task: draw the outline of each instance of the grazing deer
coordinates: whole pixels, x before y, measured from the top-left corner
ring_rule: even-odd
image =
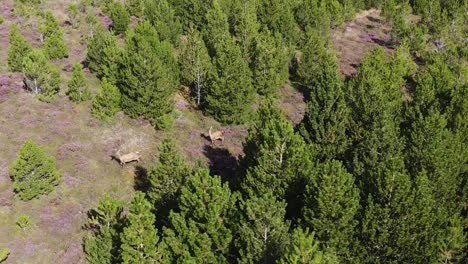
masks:
[[[119,161],[121,166],[122,166],[127,163],[134,161],[135,161],[139,162],[141,158],[141,154],[140,156],[139,152],[132,152],[122,155],[121,156],[120,149],[121,148],[119,148],[114,157]]]
[[[212,127],[210,127],[209,131],[209,135],[211,143],[215,142],[217,140],[221,140],[219,141],[224,142],[224,131],[218,131],[212,132]]]

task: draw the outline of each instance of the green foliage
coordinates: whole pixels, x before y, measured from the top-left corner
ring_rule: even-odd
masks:
[[[343,83],[338,72],[338,67],[335,56],[321,46],[317,46],[317,51],[313,52],[308,49],[303,53],[304,64],[299,64],[299,71],[306,92],[308,92],[307,107],[307,111],[302,122],[301,133],[317,154],[317,157],[321,160],[328,160],[342,156],[346,150],[349,144],[349,140],[346,134],[346,128],[349,123],[349,110],[346,104],[343,89]],[[317,54],[314,58],[317,62],[313,66],[315,70],[306,71],[305,68],[312,58],[305,58],[312,55],[311,53]]]
[[[207,169],[201,168],[192,176],[182,188],[179,203],[179,210],[171,212],[170,217],[171,225],[164,229],[164,244],[167,246],[169,255],[173,263],[227,263],[226,257],[231,245],[232,237],[231,231],[228,227],[236,211],[234,206],[237,199],[237,195],[233,194],[226,183],[222,185],[220,177],[216,176],[212,177]]]
[[[145,12],[147,7],[146,5],[148,1],[142,0],[126,0],[125,3],[125,7],[129,14],[130,15],[138,17],[142,17],[144,14],[144,10]]]
[[[96,95],[93,100],[92,106],[91,110],[94,116],[99,119],[104,121],[108,120],[114,116],[120,109],[121,96],[120,92],[116,86],[108,81],[104,77],[101,83],[99,92]]]
[[[41,93],[36,95],[38,99],[44,102],[51,102],[54,100],[60,89],[61,79],[60,70],[55,66],[51,64],[48,64],[46,69],[45,78],[43,83],[40,88],[41,92]]]
[[[10,166],[10,176],[13,181],[13,190],[18,193],[21,200],[29,200],[43,194],[48,194],[53,190],[55,185],[58,185],[61,179],[61,173],[57,170],[55,158],[53,156],[49,156],[41,147],[30,140],[28,140],[20,147],[17,158]]]
[[[4,18],[1,14],[0,17],[0,25],[4,23]],[[1,259],[1,258],[0,257],[0,259]]]
[[[212,59],[217,71],[207,86],[207,92],[203,108],[204,112],[212,116],[219,121],[225,123],[241,123],[246,121],[251,111],[255,93],[252,83],[251,72],[246,62],[242,58],[240,48],[234,42],[230,36],[221,40],[216,46],[216,56]]]
[[[68,15],[70,19],[72,25],[75,29],[77,26],[77,17],[79,13],[78,6],[74,3],[70,3],[67,9]]]
[[[19,230],[26,231],[30,231],[32,228],[32,221],[29,215],[23,214],[21,214],[17,217],[16,222],[16,226]]]
[[[68,48],[66,46],[64,42],[63,36],[61,32],[56,32],[47,37],[46,41],[44,45],[44,51],[46,55],[47,55],[49,59],[58,59],[65,58],[69,56]]]
[[[13,23],[10,27],[9,37],[8,60],[7,58],[8,64],[8,69],[13,72],[17,72],[22,71],[23,61],[24,57],[28,55],[32,50],[31,46],[24,38],[20,33],[17,25]]]
[[[167,41],[160,42],[156,32],[149,22],[143,22],[136,25],[135,30],[126,39],[125,51],[123,55],[122,62],[121,77],[118,84],[122,94],[122,109],[133,118],[143,116],[148,119],[158,128],[166,129],[172,125],[172,114],[174,106],[173,96],[179,84],[177,63],[172,46]]]
[[[282,255],[288,242],[288,230],[290,223],[284,219],[286,211],[286,203],[275,198],[276,196],[272,192],[268,192],[260,196],[255,196],[244,201],[241,201],[240,207],[242,211],[241,219],[236,223],[235,230],[237,230],[237,238],[235,244],[240,256],[239,255],[238,263],[272,263]]]
[[[145,17],[155,28],[158,33],[159,37],[161,41],[166,40],[170,42],[176,46],[179,42],[180,35],[182,32],[182,25],[178,18],[175,14],[174,10],[169,2],[173,1],[162,0],[158,1],[146,0],[144,2],[144,13]]]
[[[227,15],[223,11],[217,0],[213,0],[210,8],[207,12],[206,17],[206,26],[203,27],[202,33],[209,52],[212,57],[214,57],[216,53],[219,57],[219,50],[217,50],[217,45],[221,43],[230,37],[228,19]]]
[[[260,0],[258,6],[258,18],[262,25],[266,25],[273,34],[278,33],[282,35],[288,45],[295,45],[299,38],[299,28],[295,21],[293,12],[292,7],[291,1],[283,0]]]
[[[10,253],[10,250],[7,248],[1,248],[0,251],[0,263],[6,260],[8,257]]]
[[[289,76],[289,70],[288,66],[289,58],[289,51],[282,41],[279,33],[274,36],[267,30],[258,35],[253,44],[255,47],[252,60],[253,75],[254,85],[258,93],[262,95],[275,97],[278,93],[278,89],[285,84]]]
[[[252,63],[252,58],[254,54],[255,48],[254,42],[258,36],[259,31],[261,26],[257,18],[257,1],[245,0],[237,0],[235,1],[231,1],[231,13],[230,11],[229,19],[233,33],[235,36],[241,48],[243,58],[249,63]]]
[[[41,21],[41,23],[39,27],[39,30],[42,35],[42,42],[45,38],[45,40],[54,34],[61,34],[60,26],[58,21],[51,11],[47,11],[45,14],[45,18]]]
[[[114,2],[111,7],[110,16],[112,20],[113,24],[112,25],[113,31],[117,34],[122,34],[126,32],[130,24],[130,18],[129,14],[124,5],[119,2]]]
[[[75,63],[73,67],[73,71],[72,76],[68,83],[68,88],[67,95],[71,98],[69,99],[75,102],[81,102],[89,100],[92,96],[85,76],[84,74],[82,65],[79,63]]]
[[[360,206],[359,190],[355,187],[353,176],[349,174],[339,161],[332,160],[320,166],[317,174],[307,186],[305,196],[305,205],[303,209],[303,218],[304,224],[308,226],[316,232],[318,238],[323,244],[323,249],[332,252],[340,258],[341,262],[352,259],[356,244],[353,244],[356,233],[357,219],[357,214]]]
[[[116,83],[118,78],[119,65],[121,60],[121,51],[117,45],[117,41],[116,37],[100,27],[89,41],[87,47],[87,52],[86,59],[89,64],[89,69],[94,72],[96,72],[98,78],[105,78],[111,83]]]
[[[214,69],[207,49],[204,42],[199,33],[195,28],[191,27],[188,32],[187,39],[182,48],[182,53],[179,58],[179,62],[181,73],[181,80],[183,84],[191,88],[191,92],[196,98],[196,105],[199,106],[201,105],[206,93],[206,86],[210,77],[213,73]]]
[[[104,194],[102,198],[99,200],[99,204],[97,208],[90,210],[87,227],[95,228],[94,234],[89,234],[84,242],[84,249],[88,263],[96,264],[107,263],[115,263],[120,262],[120,242],[119,231],[120,233],[123,217],[123,204],[121,201],[111,198],[108,194]]]
[[[159,239],[156,228],[154,227],[155,217],[151,212],[151,205],[145,198],[144,192],[136,192],[133,196],[132,200],[129,206],[129,212],[127,216],[125,226],[121,235],[122,263],[159,263],[162,257],[162,253],[157,246]]]
[[[180,18],[184,28],[186,31],[189,27],[192,22],[195,26],[195,28],[199,31],[206,26],[206,16],[207,12],[211,7],[213,0],[174,0],[170,3],[175,7],[176,15]]]
[[[308,229],[304,230],[300,228],[296,228],[292,234],[291,241],[290,245],[286,248],[283,257],[276,263],[283,264],[317,264],[324,263],[323,253],[324,252],[320,251],[319,243],[316,239],[314,233],[310,233]]]
[[[149,170],[148,175],[149,187],[147,193],[148,199],[153,206],[159,221],[163,223],[166,221],[170,210],[177,208],[177,199],[180,194],[181,189],[192,170],[182,154],[177,150],[174,141],[168,137],[164,138],[159,148],[159,156],[157,164]]]

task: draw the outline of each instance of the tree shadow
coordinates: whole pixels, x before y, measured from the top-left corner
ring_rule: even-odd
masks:
[[[209,167],[211,175],[219,175],[223,182],[227,182],[231,188],[235,188],[238,184],[237,173],[239,166],[239,159],[231,154],[226,148],[215,147],[211,145],[205,145],[203,151],[204,155],[209,159]]]
[[[148,173],[147,169],[139,165],[138,165],[136,166],[135,167],[135,174],[134,189],[137,191],[141,191],[146,193],[149,187]]]
[[[369,16],[366,16],[367,19],[372,22],[377,23],[382,23],[382,20],[378,18],[373,17],[368,15]]]

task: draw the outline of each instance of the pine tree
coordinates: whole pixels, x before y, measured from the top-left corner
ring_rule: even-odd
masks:
[[[212,57],[214,57],[218,51],[216,46],[222,43],[222,42],[230,37],[228,20],[227,16],[223,11],[217,0],[213,0],[211,6],[206,15],[206,25],[204,25],[202,32],[203,36],[209,52]],[[219,56],[219,52],[217,55]]]
[[[55,96],[59,92],[60,78],[60,72],[53,66],[48,63],[46,57],[41,50],[32,50],[23,60],[22,71],[24,75],[24,82],[27,89],[32,91],[39,99],[46,102],[50,102]]]
[[[262,25],[267,25],[269,30],[274,33],[278,33],[282,35],[288,45],[294,45],[298,41],[299,35],[299,28],[295,21],[293,12],[292,7],[291,1],[281,0],[260,0],[258,6],[258,19]]]
[[[246,121],[250,112],[254,97],[254,89],[251,78],[251,72],[246,62],[242,59],[240,49],[229,36],[219,41],[216,47],[216,55],[214,59],[214,64],[217,70],[215,75],[207,86],[207,94],[205,98],[204,112],[212,116],[219,121],[225,123],[241,123]]]
[[[53,191],[55,185],[58,185],[61,179],[61,172],[57,170],[55,158],[53,156],[49,156],[42,148],[31,140],[28,140],[20,147],[17,158],[10,166],[10,176],[13,181],[13,190],[18,193],[21,200],[30,200],[40,195],[47,194]]]
[[[178,44],[180,39],[180,35],[182,32],[182,25],[179,19],[176,15],[174,10],[170,3],[166,0],[155,1],[149,0],[144,1],[144,11],[145,17],[155,28],[158,33],[159,37],[161,41],[166,40],[170,42],[174,45]]]
[[[289,221],[285,220],[286,208],[286,203],[275,198],[276,196],[271,191],[259,196],[255,196],[241,202],[242,217],[238,222],[235,228],[237,232],[237,238],[235,244],[240,256],[238,260],[239,263],[273,263],[282,256],[288,241],[288,235]]]
[[[346,104],[343,89],[343,82],[338,73],[338,67],[335,56],[329,52],[322,49],[315,58],[318,62],[317,72],[311,71],[305,79],[310,80],[305,89],[309,94],[307,102],[307,111],[301,125],[301,133],[307,141],[317,153],[317,157],[321,160],[327,160],[341,157],[347,149],[349,141],[345,131],[349,121],[349,110]],[[305,73],[304,69],[301,69],[301,73]]]
[[[180,55],[179,62],[181,70],[181,79],[183,84],[190,87],[193,95],[196,96],[196,105],[199,106],[201,105],[206,93],[206,86],[210,77],[213,73],[214,69],[211,60],[204,42],[199,33],[195,28],[191,27],[188,32],[187,40],[184,44],[182,54]]]
[[[44,42],[49,37],[60,32],[61,32],[59,23],[57,19],[50,10],[45,13],[45,17],[42,21],[39,27],[39,30],[41,34],[41,42]]]
[[[154,226],[155,221],[155,217],[151,212],[151,205],[145,198],[144,192],[136,192],[133,196],[132,200],[129,206],[129,212],[127,216],[125,226],[121,235],[122,263],[159,263],[159,262],[163,256],[161,250],[158,246],[159,236],[158,238],[157,230]]]
[[[23,60],[32,50],[31,46],[24,38],[19,31],[18,27],[14,22],[10,27],[9,38],[8,59],[8,69],[13,72],[18,72],[22,71]]]
[[[255,49],[252,60],[252,65],[254,85],[258,93],[262,95],[275,97],[277,94],[280,87],[285,84],[289,76],[289,54],[288,49],[283,43],[279,34],[273,36],[267,29],[264,32],[260,33],[254,42]]]
[[[238,196],[232,193],[226,183],[222,185],[220,176],[210,176],[207,169],[201,168],[190,178],[182,189],[179,201],[179,210],[171,212],[170,217],[171,224],[169,228],[164,229],[164,244],[167,245],[168,251],[173,263],[227,263],[227,255],[231,246],[232,236],[231,232],[228,226],[236,211],[235,204]]]
[[[113,24],[112,25],[113,31],[117,34],[122,34],[126,32],[129,26],[130,22],[130,18],[129,14],[124,5],[119,2],[115,2],[112,4],[110,16],[112,20]]]
[[[96,264],[105,263],[116,263],[120,262],[120,241],[119,232],[121,232],[123,217],[123,205],[122,201],[111,198],[108,194],[104,194],[102,198],[99,201],[98,207],[90,210],[87,226],[95,230],[93,233],[88,235],[84,242],[84,250],[86,254],[86,260],[90,263]]]
[[[72,77],[68,83],[68,88],[67,95],[71,98],[69,99],[75,102],[81,102],[89,100],[92,96],[87,82],[84,74],[82,65],[79,63],[75,63],[73,67],[73,70]]]
[[[181,18],[181,21],[185,30],[189,29],[191,23],[193,23],[196,29],[200,31],[203,27],[207,25],[206,20],[206,15],[209,9],[211,8],[212,0],[173,0],[171,2],[175,9],[177,16]]]
[[[44,45],[44,51],[47,55],[49,59],[59,59],[68,57],[69,54],[68,49],[65,44],[63,38],[62,33],[59,31],[48,36]]]
[[[77,19],[79,12],[79,10],[77,4],[73,3],[70,3],[68,6],[67,10],[68,16],[70,20],[70,24],[71,23],[73,28],[77,28],[78,24],[78,20]]]
[[[87,51],[86,60],[89,64],[88,66],[90,70],[96,72],[98,78],[107,78],[108,81],[115,84],[118,78],[119,66],[121,59],[121,52],[117,45],[117,38],[105,30],[101,27],[99,27],[93,36],[89,41],[87,47]]]
[[[125,50],[122,61],[121,77],[118,84],[122,94],[122,110],[132,117],[136,117],[143,116],[150,120],[152,124],[161,129],[169,128],[172,124],[172,114],[174,105],[173,96],[178,86],[178,72],[177,63],[172,46],[167,42],[160,42],[154,28],[147,22],[143,22],[136,25],[135,30],[126,40]]]
[[[241,47],[242,55],[246,62],[250,64],[254,55],[255,47],[254,43],[258,36],[259,32],[261,26],[257,18],[257,1],[247,0],[237,0],[231,2],[231,14],[229,15],[229,19],[233,33],[238,41],[238,45]]]
[[[190,177],[191,170],[189,165],[182,154],[177,151],[175,143],[171,138],[164,138],[159,148],[159,153],[158,164],[150,169],[148,173],[149,188],[147,192],[148,199],[153,206],[155,211],[158,216],[158,221],[162,223],[166,222],[169,215],[169,211],[177,208],[177,199],[180,194],[180,191],[189,175]]]
[[[125,2],[125,6],[126,10],[128,10],[129,15],[139,17],[143,17],[144,13],[145,10],[146,12],[146,5],[148,1],[136,0],[126,0]]]
[[[101,120],[105,121],[113,117],[120,109],[121,94],[117,87],[113,84],[107,81],[108,80],[104,77],[101,83],[99,93],[94,97],[91,111],[95,117]]]
[[[285,249],[285,253],[277,263],[280,264],[319,264],[325,262],[324,258],[323,253],[320,249],[319,243],[316,239],[314,233],[310,233],[308,229],[304,230],[300,228],[295,228],[292,233],[290,245]]]
[[[357,221],[357,214],[360,206],[359,190],[355,187],[353,176],[349,174],[339,161],[332,160],[320,166],[317,174],[307,186],[305,196],[305,205],[303,208],[303,220],[305,225],[310,227],[317,234],[317,238],[323,243],[323,249],[328,251],[339,257],[340,262],[352,261],[353,257],[353,250],[358,245],[353,243],[356,237]]]

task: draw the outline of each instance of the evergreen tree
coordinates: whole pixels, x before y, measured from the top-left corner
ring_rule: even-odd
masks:
[[[44,51],[50,60],[51,59],[59,59],[68,57],[69,54],[68,49],[66,46],[61,32],[59,31],[48,36],[44,45]]]
[[[275,33],[280,33],[286,41],[287,45],[295,45],[298,40],[299,36],[299,29],[295,21],[293,12],[292,7],[291,1],[283,0],[260,0],[257,11],[259,20],[262,25],[267,25],[269,30]]]
[[[308,229],[304,230],[300,228],[297,228],[292,232],[290,245],[286,247],[285,252],[281,259],[276,263],[281,264],[316,264],[325,263],[322,250],[320,251],[319,243],[316,239],[314,233],[310,233]],[[326,263],[332,263],[327,261]]]
[[[317,71],[310,71],[309,75],[303,79],[308,80],[305,90],[310,93],[307,102],[307,111],[302,122],[301,133],[307,141],[317,153],[317,157],[321,160],[327,160],[335,158],[340,158],[347,149],[349,141],[345,131],[349,121],[349,110],[346,105],[343,88],[343,83],[338,73],[338,66],[334,55],[322,49],[318,53],[320,54],[315,58],[318,62]],[[305,73],[305,69],[301,69],[301,73]],[[304,68],[304,65],[299,66]]]
[[[190,166],[189,165],[182,154],[177,151],[174,141],[170,137],[164,138],[159,148],[159,153],[158,164],[150,169],[148,173],[149,188],[147,192],[148,199],[153,206],[160,222],[165,223],[169,214],[169,211],[177,208],[177,198],[180,194],[181,189],[191,172]]]
[[[82,65],[79,63],[75,63],[73,67],[73,70],[72,77],[68,83],[68,88],[67,95],[71,98],[69,99],[75,102],[80,102],[89,100],[92,96],[87,82],[84,74]]]
[[[136,192],[133,196],[132,200],[129,206],[129,212],[127,216],[125,226],[121,235],[122,263],[159,263],[163,256],[161,250],[158,245],[159,238],[157,234],[157,230],[154,226],[155,221],[155,217],[151,212],[151,205],[145,198],[144,192]]]
[[[288,241],[288,235],[289,221],[285,220],[286,208],[286,203],[275,198],[276,196],[270,191],[259,196],[255,196],[241,202],[242,217],[238,222],[235,228],[237,231],[237,238],[235,244],[240,256],[239,255],[238,263],[273,263],[282,256]]]
[[[117,34],[121,34],[125,33],[129,26],[130,22],[130,18],[129,14],[124,5],[119,2],[114,2],[112,5],[110,16],[112,20],[113,24],[112,25],[113,31]]]
[[[101,83],[100,89],[96,96],[94,97],[91,111],[95,117],[101,120],[105,121],[113,117],[120,109],[121,94],[117,87],[113,84],[107,81],[104,77]]]
[[[22,69],[24,76],[24,82],[27,89],[32,91],[39,99],[46,102],[50,102],[55,96],[59,92],[60,78],[60,73],[58,69],[48,63],[46,57],[41,50],[32,50],[23,60],[23,64]]]
[[[13,72],[18,72],[22,71],[23,60],[32,50],[31,46],[24,38],[19,31],[18,27],[14,22],[10,27],[9,37],[8,60],[7,58],[8,64],[8,69]]]
[[[241,183],[242,190],[248,197],[261,196],[270,191],[279,199],[285,199],[287,195],[291,200],[288,200],[289,204],[294,205],[300,205],[303,183],[307,179],[312,167],[310,159],[310,155],[302,138],[294,132],[293,126],[280,111],[276,109],[271,101],[260,107],[258,111],[258,124],[254,128],[250,130],[246,140],[245,151],[245,163],[247,170],[246,176]]]
[[[202,32],[209,52],[212,57],[216,55],[220,55],[217,50],[217,46],[230,37],[228,20],[227,16],[223,11],[217,0],[213,0],[211,6],[206,15],[206,25],[204,25]]]
[[[58,185],[61,179],[61,172],[57,170],[55,158],[53,156],[49,156],[42,148],[31,140],[28,140],[20,147],[17,158],[10,166],[10,176],[13,181],[13,190],[18,193],[21,200],[29,200],[43,194],[47,194],[53,191],[55,185]]]
[[[339,257],[340,262],[353,262],[353,252],[357,245],[352,241],[355,241],[357,225],[357,215],[359,208],[360,199],[358,190],[355,186],[353,176],[349,174],[339,161],[332,160],[320,166],[317,174],[307,186],[305,196],[305,205],[303,209],[303,218],[304,224],[308,226],[316,232],[318,238],[323,244],[323,249],[328,251]]]
[[[295,11],[295,19],[300,27],[304,32],[308,28],[318,31],[325,35],[328,35],[330,29],[331,21],[330,15],[325,5],[319,5],[320,1],[316,0],[303,0],[297,7]]]
[[[176,46],[179,42],[179,38],[182,31],[182,25],[179,19],[180,18],[175,15],[175,11],[167,0],[154,1],[152,0],[144,0],[144,11],[145,17],[155,28],[158,33],[159,37],[161,41],[166,40],[170,42]]]
[[[146,4],[147,2],[140,0],[126,0],[125,3],[125,7],[129,14],[129,15],[139,17],[143,17],[144,13],[146,10]]]
[[[123,204],[121,201],[111,198],[108,194],[104,194],[102,198],[99,201],[98,207],[90,210],[87,226],[93,229],[94,233],[88,235],[84,242],[84,250],[86,254],[86,260],[90,263],[96,264],[107,263],[116,263],[120,262],[120,241],[119,232],[121,232],[121,227],[123,219]]]
[[[169,228],[164,229],[164,242],[168,249],[169,255],[172,259],[174,263],[227,263],[227,255],[229,251],[232,239],[232,234],[228,227],[235,212],[236,212],[235,205],[237,199],[237,195],[233,194],[226,183],[222,185],[220,177],[216,176],[212,177],[207,169],[200,168],[193,176],[189,178],[185,186],[182,187],[179,203],[179,210],[171,212],[170,217],[171,224]]]
[[[196,105],[200,106],[205,96],[206,85],[210,76],[212,76],[214,69],[211,60],[204,42],[199,33],[195,28],[191,27],[189,30],[186,43],[184,43],[182,54],[180,55],[179,62],[181,70],[181,75],[182,83],[190,87],[193,95],[196,96]]]
[[[108,81],[115,84],[117,81],[120,61],[121,59],[121,52],[117,45],[117,41],[116,37],[100,27],[89,41],[87,47],[87,51],[86,60],[89,64],[88,66],[90,70],[96,72],[98,78],[107,78]]]
[[[42,42],[54,34],[57,34],[61,32],[59,23],[57,19],[50,10],[45,13],[45,17],[42,21],[39,27],[39,30],[41,34],[41,42]]]
[[[208,11],[212,6],[212,0],[173,0],[171,2],[175,9],[177,16],[180,18],[185,30],[189,29],[191,23],[193,23],[196,29],[200,31],[207,25],[206,20],[206,15]]]
[[[159,128],[167,128],[171,126],[172,122],[172,115],[174,103],[172,98],[178,86],[178,78],[177,63],[172,46],[167,42],[160,42],[156,32],[149,22],[143,22],[136,25],[135,30],[126,39],[125,51],[122,60],[121,73],[121,77],[118,84],[122,94],[122,109],[132,117],[143,116],[150,120],[152,124]]]
[[[254,90],[251,78],[251,72],[246,62],[242,59],[240,49],[235,44],[231,37],[226,37],[219,42],[216,46],[216,55],[214,59],[214,64],[217,70],[207,86],[207,93],[205,100],[204,111],[219,121],[225,123],[241,123],[246,121],[250,112],[254,97]]]
[[[287,48],[283,43],[279,34],[272,36],[270,32],[267,30],[264,32],[260,33],[254,42],[255,51],[254,51],[252,64],[254,85],[259,94],[269,96],[276,96],[280,87],[285,84],[289,76],[289,70],[288,66],[289,58],[289,53]]]
[[[243,58],[250,64],[254,55],[255,47],[254,43],[258,36],[259,32],[261,26],[257,18],[257,1],[251,0],[235,0],[237,1],[232,1],[231,14],[229,15],[229,19],[233,33],[236,37],[241,48]]]

